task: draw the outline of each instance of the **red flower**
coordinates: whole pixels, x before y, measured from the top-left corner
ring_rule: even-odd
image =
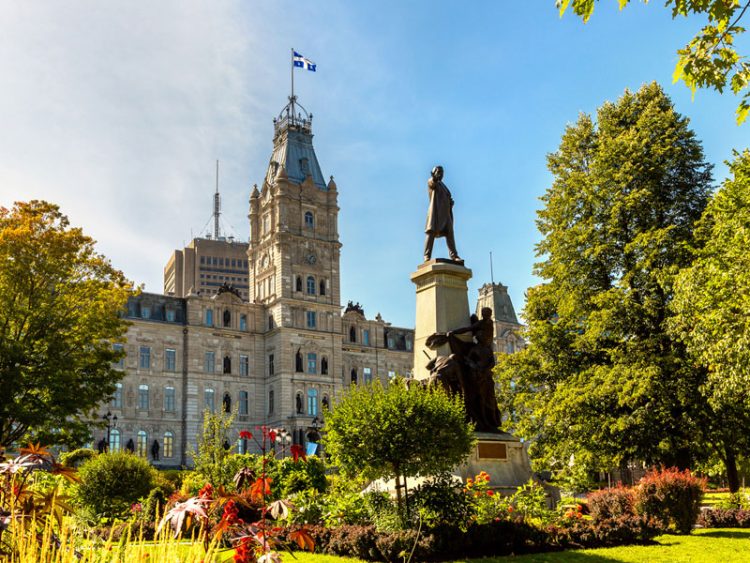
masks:
[[[230,525],[234,524],[239,521],[238,514],[239,512],[234,500],[230,500],[224,505],[224,510],[222,516],[222,520],[226,521]]]
[[[488,496],[492,496],[494,495],[494,491],[490,490],[488,490],[487,493]]]
[[[199,491],[198,495],[200,498],[207,499],[212,499],[213,492],[213,488],[211,484],[210,483],[206,483],[206,485]]]
[[[255,557],[252,551],[251,546],[251,539],[248,537],[244,537],[236,547],[235,553],[233,557],[235,563],[249,563],[255,561]]]
[[[248,439],[248,440],[253,438],[253,434],[249,431],[247,430],[244,430],[240,431],[239,435],[241,439]]]

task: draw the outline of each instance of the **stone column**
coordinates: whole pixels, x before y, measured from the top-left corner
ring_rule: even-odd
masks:
[[[414,378],[423,379],[430,375],[425,366],[436,355],[450,355],[447,345],[436,351],[428,349],[425,345],[426,339],[435,332],[445,332],[469,325],[470,315],[467,282],[472,276],[471,270],[450,260],[440,259],[433,259],[420,265],[410,278],[416,284],[416,316],[414,350]]]

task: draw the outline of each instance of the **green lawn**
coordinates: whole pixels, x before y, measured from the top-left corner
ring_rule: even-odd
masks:
[[[540,563],[553,562],[608,563],[622,562],[629,563],[725,563],[750,562],[750,529],[707,529],[695,531],[691,536],[664,535],[657,538],[657,545],[645,546],[636,546],[561,552],[511,557],[504,557],[468,560],[463,560],[454,563],[490,563],[497,562]],[[320,555],[296,554],[298,563],[330,563],[348,561],[353,563],[359,560]],[[285,563],[296,560],[289,555],[284,555]]]

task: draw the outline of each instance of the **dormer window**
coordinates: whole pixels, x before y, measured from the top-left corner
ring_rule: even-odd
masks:
[[[302,172],[305,177],[309,175],[310,175],[310,171],[309,160],[308,158],[302,158],[300,159],[299,160],[299,164],[301,172]]]
[[[307,211],[304,215],[304,221],[305,227],[312,228],[314,227],[314,216],[312,212],[311,211]]]

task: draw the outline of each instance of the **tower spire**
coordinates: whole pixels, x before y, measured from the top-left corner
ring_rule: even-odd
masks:
[[[219,221],[220,213],[220,205],[219,182],[219,161],[217,158],[216,165],[216,188],[214,196],[214,208],[213,212],[214,224],[214,239],[218,241],[220,234],[220,225]]]

